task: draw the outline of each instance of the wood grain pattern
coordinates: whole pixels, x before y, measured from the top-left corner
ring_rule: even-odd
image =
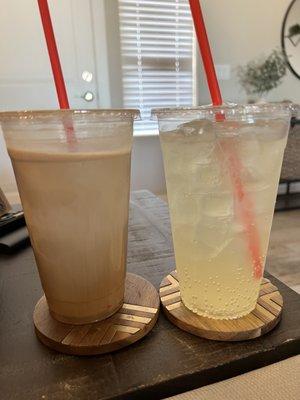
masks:
[[[157,291],[150,282],[134,274],[127,274],[124,303],[121,309],[114,315],[100,322],[82,325],[77,325],[65,324],[55,320],[51,317],[46,300],[44,295],[38,302],[34,311],[34,322],[36,334],[42,343],[51,348],[67,354],[80,355],[92,355],[101,354],[114,351],[133,343],[145,336],[153,327],[157,319],[159,310],[159,300]]]
[[[176,271],[172,271],[168,276],[164,278],[161,284],[159,293],[164,312],[169,320],[181,329],[198,336],[209,339],[223,341],[237,341],[248,340],[260,337],[275,327],[280,320],[283,306],[283,299],[277,288],[268,279],[263,278],[256,308],[248,315],[234,320],[216,320],[198,315],[186,308],[181,300],[179,284]]]
[[[148,335],[136,343],[113,353],[90,357],[75,357],[58,353],[43,345],[36,338],[32,321],[32,313],[37,301],[43,295],[32,249],[28,247],[14,254],[8,255],[0,255],[0,377],[1,399],[22,400],[53,400],[68,399],[85,400],[89,399],[106,400],[152,400],[161,399],[235,376],[276,362],[298,354],[300,350],[300,296],[274,277],[266,275],[279,289],[284,301],[284,310],[280,324],[268,334],[254,340],[238,342],[226,342],[207,340],[190,334],[176,327],[161,313],[155,326]],[[132,192],[129,226],[127,270],[143,277],[149,281],[158,289],[163,278],[169,274],[175,262],[174,257],[168,209],[166,204],[148,191]],[[281,269],[288,271],[290,265],[299,268],[298,260],[289,258],[287,250],[281,254],[281,260],[286,259]],[[282,240],[290,241],[290,235],[296,236],[297,231],[286,227],[281,236]],[[288,225],[296,226],[297,216],[293,211],[289,211]],[[278,261],[278,257],[267,258],[268,267],[274,271]],[[144,316],[136,310],[131,311],[124,304],[125,314]],[[90,335],[91,342],[96,337],[101,340],[98,332],[95,328]],[[127,333],[119,332],[118,337]]]

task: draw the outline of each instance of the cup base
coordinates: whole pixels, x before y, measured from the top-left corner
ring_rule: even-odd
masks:
[[[163,310],[169,320],[179,328],[197,336],[209,339],[223,341],[238,341],[254,339],[263,335],[273,329],[280,322],[283,306],[283,299],[277,288],[267,279],[262,279],[258,300],[253,310],[248,314],[235,319],[213,319],[206,316],[199,315],[189,310],[182,302],[176,270],[172,272],[164,278],[160,286],[160,298]]]
[[[94,355],[108,353],[125,347],[137,341],[149,333],[154,326],[158,317],[159,307],[159,297],[157,291],[151,283],[139,276],[128,273],[126,276],[124,301],[121,306],[120,310],[104,320],[96,322],[78,325],[61,322],[53,318],[44,295],[36,305],[33,316],[36,334],[39,340],[48,347],[66,354],[81,355]]]
[[[106,313],[97,314],[97,315],[86,318],[79,318],[81,319],[71,318],[65,317],[54,312],[49,309],[49,312],[52,317],[56,320],[63,323],[75,325],[83,325],[91,323],[94,323],[105,320],[115,314],[122,306],[124,302],[122,298],[122,301],[114,308],[108,312]]]
[[[238,319],[250,314],[255,308],[257,303],[256,301],[253,305],[253,306],[235,313],[234,315],[218,314],[217,313],[213,314],[205,310],[197,309],[197,311],[196,311],[191,307],[182,299],[182,303],[183,303],[185,307],[195,314],[203,317],[210,318],[210,319],[222,321],[223,320],[231,320]]]
[[[68,302],[59,300],[56,300],[45,295],[51,316],[58,321],[63,323],[75,325],[81,325],[98,322],[106,319],[115,314],[121,307],[124,301],[125,279],[125,275],[118,286],[114,286],[109,293],[93,300],[87,301]]]

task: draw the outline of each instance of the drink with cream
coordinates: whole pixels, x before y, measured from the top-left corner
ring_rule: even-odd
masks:
[[[78,112],[67,111],[8,114],[2,114],[2,123],[9,154],[11,158],[41,280],[51,314],[60,321],[79,324],[104,319],[118,310],[123,302],[126,260],[128,213],[133,112],[111,111],[100,111]],[[74,129],[75,141],[69,143],[66,137],[66,125]]]

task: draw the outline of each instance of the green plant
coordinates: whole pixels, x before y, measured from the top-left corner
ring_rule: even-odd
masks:
[[[269,56],[253,61],[251,61],[244,66],[239,66],[237,72],[240,84],[245,90],[247,94],[257,94],[260,96],[279,86],[282,82],[282,78],[286,75],[287,67],[285,58],[282,52],[277,49],[273,50]]]

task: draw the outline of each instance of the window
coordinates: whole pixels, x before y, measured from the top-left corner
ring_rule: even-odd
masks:
[[[194,42],[193,35],[193,25],[188,0],[164,0],[160,1],[152,0],[119,0],[119,11],[121,46],[121,59],[123,90],[123,107],[128,108],[140,108],[142,119],[136,123],[136,131],[150,132],[157,131],[157,123],[150,120],[151,107],[168,107],[189,106],[193,105],[193,46]]]

